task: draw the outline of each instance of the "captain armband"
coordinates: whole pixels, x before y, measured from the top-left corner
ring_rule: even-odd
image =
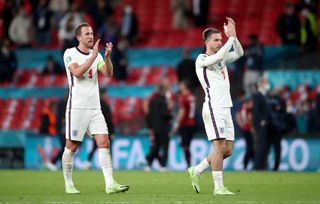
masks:
[[[100,68],[106,63],[104,61],[99,61],[97,65],[98,70],[102,69]]]

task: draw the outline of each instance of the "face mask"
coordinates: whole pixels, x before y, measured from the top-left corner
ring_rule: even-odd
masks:
[[[267,92],[270,91],[271,87],[270,84],[266,84],[264,87],[264,88]]]

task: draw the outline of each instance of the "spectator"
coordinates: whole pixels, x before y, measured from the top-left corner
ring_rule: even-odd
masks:
[[[82,13],[78,10],[78,6],[75,2],[71,6],[71,10],[65,14],[65,16],[61,19],[60,23],[60,27],[58,35],[60,42],[62,46],[62,52],[68,48],[76,46],[77,42],[75,38],[75,36],[74,31],[77,25],[81,24],[82,21],[83,23],[83,18]]]
[[[178,81],[187,80],[190,82],[190,86],[192,90],[193,91],[199,87],[200,87],[200,83],[197,77],[195,69],[195,61],[191,58],[190,54],[190,50],[188,48],[184,48],[183,51],[183,58],[178,64],[176,69],[177,73]]]
[[[55,136],[57,132],[56,127],[56,118],[55,109],[56,107],[54,102],[52,101],[46,101],[45,107],[43,109],[41,115],[41,122],[40,126],[39,131],[40,134],[44,134],[48,135]],[[52,171],[56,171],[58,169],[57,168],[50,160],[47,156],[44,148],[42,145],[38,145],[37,150],[41,156],[43,162],[46,167],[47,168]]]
[[[126,38],[130,44],[134,43],[137,39],[138,31],[138,23],[137,18],[133,11],[131,6],[130,5],[126,5],[128,6],[125,6],[124,11],[122,17],[121,24],[121,28],[120,32],[121,36],[122,37]]]
[[[2,46],[0,43],[0,82],[11,82],[13,79],[14,74],[17,68],[17,59],[14,51],[12,50],[9,39],[4,39],[3,43],[2,41]]]
[[[94,0],[96,1],[87,1],[86,3],[90,4],[88,5],[87,5],[89,9],[89,12],[93,19],[94,24],[95,22],[95,27],[98,28],[99,28],[103,25],[106,18],[112,17],[113,13],[113,9],[112,4],[111,6],[112,1],[98,0]]]
[[[210,1],[208,0],[193,0],[193,13],[195,25],[197,27],[204,27],[207,25],[208,21],[208,17],[210,5]]]
[[[273,171],[277,171],[279,168],[281,157],[281,140],[283,136],[287,131],[288,130],[286,118],[287,116],[286,109],[286,105],[285,101],[281,99],[280,94],[281,89],[277,88],[270,93],[270,95],[267,100],[269,107],[269,122],[268,127],[269,151],[271,146],[275,147],[274,148],[274,157],[275,162],[273,167],[272,168]]]
[[[114,47],[112,57],[113,64],[115,68],[114,71],[114,75],[115,79],[122,81],[122,80],[126,80],[127,76],[127,67],[128,63],[127,56],[127,52],[128,44],[126,40],[122,40]]]
[[[159,84],[159,86],[164,87],[165,91],[165,95],[168,108],[168,109],[170,113],[171,114],[173,110],[174,102],[176,99],[174,94],[171,89],[171,83],[169,77],[166,76],[162,78]],[[150,100],[158,94],[158,92],[154,92],[149,98],[145,99],[143,105],[143,109],[145,114],[148,115],[149,111],[149,106]]]
[[[255,89],[255,87],[263,71],[264,46],[260,43],[257,36],[255,35],[250,35],[249,38],[249,45],[246,47],[245,52],[245,63],[244,84],[244,89],[246,93],[247,96],[251,96]]]
[[[48,5],[49,5],[47,0],[40,0],[38,5],[34,12],[33,17],[34,25],[36,33],[36,42],[38,46],[45,45],[49,44],[51,41],[51,29],[52,13],[49,9]]]
[[[174,29],[187,28],[188,26],[187,12],[189,8],[188,7],[188,2],[184,0],[171,0],[170,9],[171,7],[172,15],[172,26]]]
[[[55,103],[51,101],[47,103],[43,109],[41,115],[41,122],[39,130],[39,133],[43,134],[47,134],[54,135],[58,132],[56,132],[56,126],[55,107]]]
[[[56,154],[54,158],[52,158],[51,162],[47,164],[47,167],[52,170],[53,170],[57,169],[55,165],[56,165],[57,161],[61,160],[64,151],[65,141],[65,124],[66,126],[65,119],[65,108],[67,104],[68,97],[68,93],[62,98],[58,100],[56,111],[56,132],[60,142],[60,149],[58,153]]]
[[[252,100],[245,100],[244,95],[243,94],[241,101],[242,99],[242,104],[239,109],[236,113],[236,121],[239,126],[241,132],[240,132],[243,137],[245,141],[246,147],[246,151],[244,156],[243,165],[243,170],[247,170],[249,162],[252,161],[254,162],[254,146],[252,130]]]
[[[173,126],[173,133],[175,133],[178,129],[181,140],[181,145],[184,153],[185,159],[187,163],[187,167],[191,167],[191,159],[190,146],[195,130],[196,126],[195,115],[195,106],[196,104],[195,97],[192,93],[190,89],[190,83],[186,80],[184,80],[179,83],[180,90],[179,101],[178,113],[177,114],[176,120]]]
[[[51,9],[54,20],[54,24],[51,26],[55,28],[55,29],[59,27],[59,23],[63,17],[63,16],[67,11],[69,7],[69,1],[63,0],[50,0],[49,7],[49,9],[50,11]]]
[[[253,94],[252,99],[252,122],[254,133],[255,140],[254,151],[255,152],[254,167],[255,170],[264,170],[267,168],[268,146],[268,137],[267,126],[269,122],[269,112],[266,96],[269,89],[269,84],[267,79],[262,78],[258,82],[257,87],[257,92]]]
[[[31,15],[28,14],[24,8],[25,7],[20,7],[19,12],[14,18],[11,23],[9,29],[9,35],[11,40],[19,47],[30,47],[32,42],[32,28],[33,30],[32,23],[32,19]]]
[[[298,2],[297,6],[299,11],[301,11],[303,8],[308,7],[313,14],[316,14],[318,10],[319,2],[318,0],[300,0],[300,2]]]
[[[301,43],[303,50],[303,52],[315,51],[317,48],[318,42],[318,38],[317,40],[318,35],[317,20],[315,14],[312,13],[308,7],[306,7],[302,9],[301,14],[302,18],[300,19],[302,20],[301,25]]]
[[[166,97],[166,87],[162,84],[160,84],[157,91],[150,100],[148,105],[149,105],[148,109],[149,111],[147,115],[147,123],[149,128],[150,140],[151,145],[149,154],[146,157],[147,162],[146,171],[150,171],[152,163],[155,158],[158,158],[161,166],[160,170],[163,171],[166,169],[166,165],[168,156],[169,138],[169,133],[171,128],[170,125],[171,116]],[[159,150],[162,149],[162,151]]]
[[[203,125],[202,116],[201,111],[202,113],[202,106],[204,97],[204,93],[201,86],[197,76],[195,66],[195,62],[191,57],[189,48],[183,48],[182,55],[182,59],[178,64],[175,70],[176,70],[176,74],[179,82],[185,80],[189,81],[190,85],[190,88],[193,94],[195,95],[196,99],[196,124],[197,128],[195,129],[204,129]]]
[[[43,69],[41,74],[44,75],[49,75],[60,74],[64,73],[64,71],[59,63],[54,60],[53,55],[52,57],[51,55],[47,57],[45,64],[44,69]]]
[[[104,44],[108,42],[112,42],[114,44],[112,45],[117,45],[118,29],[113,17],[111,16],[107,17],[106,16],[103,23],[98,29],[97,34],[97,38],[100,38]]]
[[[287,45],[287,44],[300,46],[300,22],[299,18],[296,14],[295,9],[295,7],[293,3],[286,3],[284,7],[284,12],[279,18],[276,25],[276,30],[282,41],[282,44]]]
[[[5,7],[1,10],[0,11],[0,21],[2,18],[3,26],[3,32],[4,38],[9,38],[9,27],[12,20],[13,19],[14,3],[13,1],[5,1],[4,6]]]

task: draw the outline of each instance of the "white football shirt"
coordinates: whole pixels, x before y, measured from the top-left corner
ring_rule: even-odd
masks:
[[[64,52],[64,62],[68,79],[69,87],[69,96],[67,106],[68,109],[101,109],[100,102],[98,80],[98,64],[99,66],[104,63],[103,58],[99,52],[97,57],[91,66],[92,67],[80,77],[78,78],[74,76],[69,69],[68,66],[73,63],[80,65],[86,62],[92,55],[92,50],[89,50],[89,53],[85,53],[81,51],[76,47],[68,49]]]
[[[232,107],[232,102],[230,92],[230,85],[227,67],[226,65],[235,61],[243,55],[243,50],[239,41],[235,37],[230,37],[226,43],[216,54],[208,56],[207,54],[200,54],[197,58],[195,63],[196,67],[196,73],[199,80],[204,90],[205,94],[205,102],[209,102],[213,108],[228,107]],[[229,52],[233,44],[234,51]]]

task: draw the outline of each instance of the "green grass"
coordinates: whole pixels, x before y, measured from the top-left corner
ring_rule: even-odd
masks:
[[[155,203],[163,204],[168,203],[174,203],[178,204],[183,203],[193,204],[200,203],[238,203],[242,204],[261,203],[296,203],[300,204],[311,203],[320,203],[320,173],[310,172],[298,173],[276,172],[224,172],[224,184],[237,195],[233,196],[212,196],[213,186],[211,172],[204,173],[201,178],[201,194],[196,194],[193,190],[188,175],[184,172],[167,172],[163,173],[157,172],[146,173],[141,171],[116,171],[114,174],[119,183],[128,184],[132,187],[127,193],[108,195],[104,193],[104,182],[101,171],[74,171],[74,181],[81,194],[75,195],[66,195],[64,191],[64,186],[62,172],[34,171],[2,170],[0,173],[0,204],[15,203],[45,203],[60,204],[71,203],[75,204],[86,203]]]

